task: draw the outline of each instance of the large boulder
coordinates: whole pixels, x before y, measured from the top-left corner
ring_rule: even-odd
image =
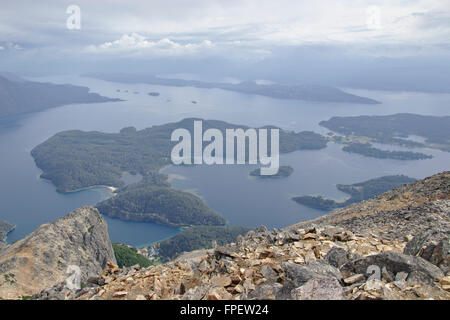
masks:
[[[340,268],[341,271],[346,277],[352,274],[368,274],[368,269],[374,270],[378,267],[380,271],[384,269],[391,274],[396,274],[400,272],[410,273],[415,272],[419,272],[434,281],[439,281],[444,275],[442,271],[436,266],[422,258],[393,252],[384,252],[379,254],[371,255],[360,258],[347,263]]]
[[[302,286],[311,280],[315,279],[330,278],[334,278],[338,282],[342,281],[342,275],[338,269],[321,260],[317,260],[309,263],[304,266],[293,263],[286,262],[282,264],[282,269],[286,278],[282,288],[277,295],[277,299],[292,299],[292,290]]]
[[[416,236],[405,245],[404,254],[418,256],[430,262],[439,267],[446,273],[449,271],[450,263],[450,238],[449,240],[450,231],[446,230],[445,231],[434,228],[434,229],[426,231]]]

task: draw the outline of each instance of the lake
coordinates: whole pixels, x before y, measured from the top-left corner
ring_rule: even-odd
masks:
[[[319,126],[319,122],[334,116],[365,115],[383,115],[404,112],[431,115],[450,115],[450,94],[434,94],[356,90],[347,91],[381,101],[382,105],[367,105],[305,102],[292,100],[281,100],[214,89],[165,87],[142,84],[122,84],[75,76],[59,76],[42,78],[32,80],[83,85],[100,94],[127,100],[122,102],[68,105],[18,117],[0,119],[0,147],[2,151],[0,159],[0,218],[18,226],[8,237],[9,243],[18,240],[42,224],[54,220],[83,205],[92,205],[110,196],[110,191],[105,188],[95,188],[67,194],[57,193],[54,186],[49,182],[39,178],[41,172],[35,165],[30,153],[31,149],[59,131],[73,129],[115,132],[126,126],[134,126],[138,129],[192,117],[221,120],[256,127],[269,124],[296,131],[311,130],[324,134],[329,131]],[[302,206],[289,199],[294,195],[307,194],[319,194],[336,199],[343,199],[347,196],[336,189],[333,184],[358,182],[388,174],[404,174],[419,179],[450,168],[450,153],[433,150],[419,150],[434,155],[434,159],[414,161],[380,160],[343,152],[340,145],[330,143],[326,150],[300,151],[282,155],[280,159],[282,165],[291,165],[295,171],[290,177],[276,180],[260,180],[247,176],[254,166],[225,166],[167,167],[164,172],[173,175],[171,182],[174,188],[197,192],[210,207],[220,213],[233,225],[280,227],[324,214]],[[138,246],[169,237],[177,233],[177,229],[150,223],[136,223],[107,218],[111,240]],[[126,181],[131,182],[140,177],[126,176]],[[160,92],[159,96],[149,96],[148,92]]]

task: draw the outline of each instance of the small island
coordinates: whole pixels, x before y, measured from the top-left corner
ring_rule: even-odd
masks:
[[[253,170],[248,174],[251,176],[256,177],[264,179],[276,179],[290,176],[293,172],[294,170],[292,167],[288,166],[280,166],[278,171],[276,174],[272,175],[261,175],[261,171],[260,168]]]
[[[395,151],[383,150],[376,148],[372,147],[370,143],[357,143],[351,143],[343,148],[342,150],[349,153],[354,153],[369,157],[381,159],[407,160],[421,160],[430,159],[434,157],[423,153],[408,151]]]
[[[331,199],[327,199],[321,196],[300,196],[294,197],[291,199],[302,205],[312,208],[326,211],[344,207],[348,205],[370,199],[390,190],[401,187],[405,184],[409,184],[417,180],[403,175],[394,175],[392,176],[385,176],[354,184],[349,185],[339,184],[335,186],[340,190],[350,195],[350,198],[345,201],[339,202]]]
[[[172,189],[166,181],[168,176],[157,173],[149,173],[139,182],[129,185],[117,190],[114,196],[97,204],[96,207],[100,213],[113,218],[117,218],[128,221],[147,222],[151,222],[174,227],[179,227],[193,225],[224,225],[225,221],[220,215],[208,207],[202,199],[188,192]]]
[[[192,87],[210,89],[214,88],[248,94],[254,94],[279,99],[290,99],[311,101],[328,102],[366,104],[373,105],[380,104],[381,102],[365,97],[359,96],[345,92],[337,88],[323,85],[305,84],[294,84],[290,85],[278,84],[259,84],[255,81],[244,81],[236,84],[230,83],[220,83],[192,80],[161,78],[157,76],[149,74],[94,74],[92,73],[85,76],[113,82],[128,83],[144,83],[153,85],[157,85],[179,87]]]
[[[148,95],[154,97],[156,97],[160,95],[160,93],[158,92],[149,92]]]

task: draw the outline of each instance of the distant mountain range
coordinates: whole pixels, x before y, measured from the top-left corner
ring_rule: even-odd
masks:
[[[82,103],[92,103],[112,101],[120,101],[120,99],[111,99],[95,93],[90,93],[88,87],[77,86],[66,84],[62,85],[58,84],[44,83],[29,81],[9,73],[0,73],[0,117],[22,114],[31,112],[35,112],[50,108],[69,104]]]
[[[113,82],[130,83],[143,83],[155,85],[171,86],[180,87],[215,88],[237,92],[247,94],[253,94],[265,96],[278,99],[289,99],[322,102],[348,103],[367,104],[379,104],[380,102],[372,99],[351,94],[336,88],[327,86],[306,84],[298,85],[266,84],[258,84],[253,81],[245,81],[237,84],[214,82],[206,82],[194,80],[172,79],[160,78],[156,76],[147,74],[86,74],[85,76]]]

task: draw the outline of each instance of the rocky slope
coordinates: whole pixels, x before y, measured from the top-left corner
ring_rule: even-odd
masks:
[[[67,279],[71,275],[66,272],[75,266],[80,268],[81,282],[85,282],[90,276],[99,274],[106,265],[107,261],[115,262],[113,250],[110,242],[106,223],[96,209],[89,207],[82,207],[55,221],[41,226],[23,239],[7,246],[0,251],[0,298],[7,298],[14,299],[35,294]]]
[[[89,279],[89,285],[79,291],[70,291],[60,284],[49,290],[45,290],[35,297],[39,299],[134,299],[142,300],[173,299],[400,299],[450,299],[449,255],[450,211],[450,172],[445,172],[383,194],[376,198],[333,212],[326,216],[281,230],[268,231],[264,226],[239,237],[235,243],[213,249],[188,253],[169,263],[142,269],[135,267],[120,269],[111,262],[99,277]]]

